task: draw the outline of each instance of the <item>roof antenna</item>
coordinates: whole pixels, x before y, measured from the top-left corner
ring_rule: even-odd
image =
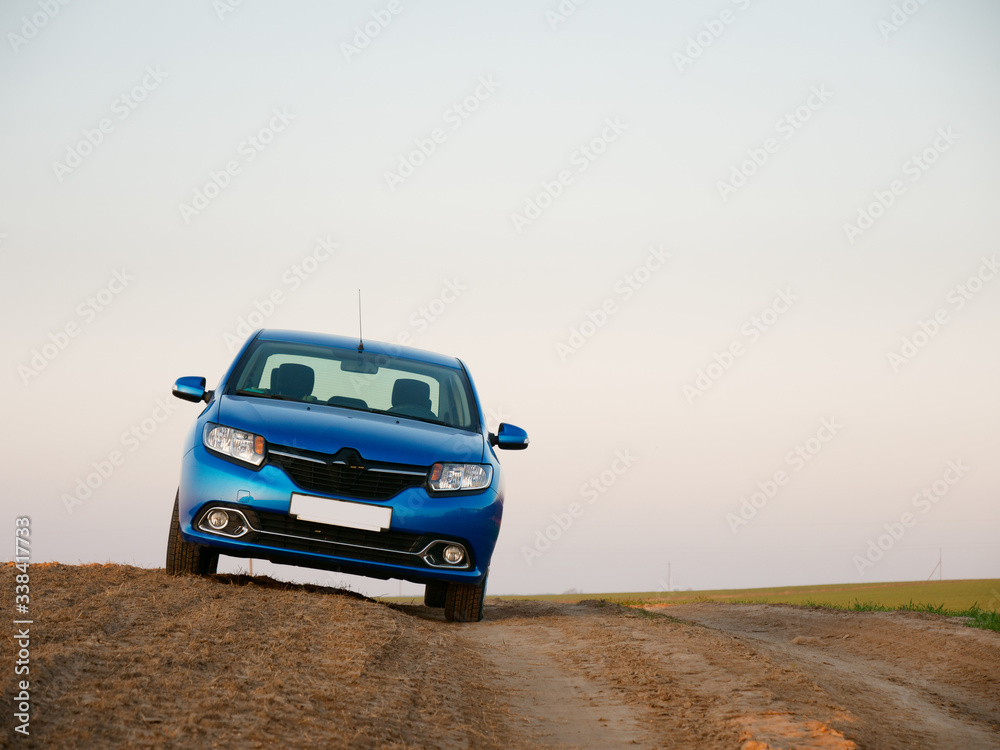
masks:
[[[361,292],[360,287],[358,291],[359,307],[359,342],[357,351],[360,353],[364,351],[362,328],[362,313],[361,296]]]

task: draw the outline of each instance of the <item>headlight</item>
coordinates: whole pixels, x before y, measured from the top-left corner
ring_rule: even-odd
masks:
[[[441,491],[472,490],[479,490],[487,488],[492,480],[492,465],[484,464],[435,463],[431,468],[428,482],[430,489]]]
[[[203,442],[206,448],[258,467],[264,461],[265,441],[262,436],[213,423],[206,423],[203,434]]]

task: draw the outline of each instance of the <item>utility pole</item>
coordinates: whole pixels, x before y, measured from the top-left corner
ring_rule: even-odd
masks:
[[[937,564],[929,576],[927,580],[930,581],[936,571],[939,575],[939,581],[943,581],[943,557],[942,548],[939,547],[939,560]]]

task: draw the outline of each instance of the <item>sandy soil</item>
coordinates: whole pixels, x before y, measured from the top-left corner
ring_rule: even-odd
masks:
[[[35,747],[544,748],[739,748],[1000,748],[1000,635],[937,616],[902,613],[852,613],[775,605],[703,604],[632,610],[596,601],[574,605],[488,600],[484,623],[445,624],[441,611],[418,606],[390,606],[338,591],[228,576],[170,578],[162,571],[119,566],[32,566],[31,737],[14,735],[10,708],[0,713],[0,746]],[[2,703],[9,708],[14,694],[12,638],[4,638],[0,650]],[[0,590],[0,611],[12,612],[11,584]],[[2,579],[13,580],[9,564]]]

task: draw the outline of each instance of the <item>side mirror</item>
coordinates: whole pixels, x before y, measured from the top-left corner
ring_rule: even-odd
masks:
[[[522,450],[528,447],[529,439],[525,430],[510,424],[500,423],[497,434],[489,433],[489,440],[490,444],[504,450]]]
[[[192,402],[209,401],[214,393],[213,391],[206,391],[206,379],[203,377],[180,377],[174,384],[172,388],[172,392],[174,396],[180,399]]]

